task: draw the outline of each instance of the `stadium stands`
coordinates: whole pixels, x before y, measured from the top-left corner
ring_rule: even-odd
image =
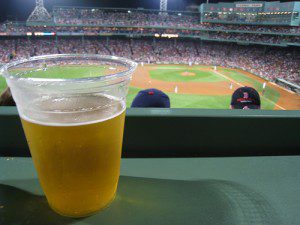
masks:
[[[299,52],[297,46],[300,46],[300,26],[277,26],[213,23],[200,23],[200,12],[189,12],[169,11],[163,14],[156,10],[101,8],[54,7],[52,14],[53,22],[42,25],[27,24],[18,22],[7,22],[0,25],[0,42],[0,61],[5,62],[13,58],[18,59],[36,55],[60,53],[91,53],[116,55],[130,58],[140,62],[163,63],[191,63],[241,68],[273,81],[280,78],[299,84]],[[272,46],[288,47],[290,48],[276,48]],[[282,16],[276,13],[276,18]],[[164,36],[169,38],[161,38]]]
[[[110,26],[114,27],[117,26],[128,26],[126,27],[137,26],[142,27],[149,26],[155,27],[186,28],[211,29],[214,30],[232,30],[243,31],[266,32],[289,33],[300,33],[300,27],[276,26],[262,26],[260,25],[252,26],[225,24],[199,23],[201,14],[188,12],[182,13],[174,12],[166,14],[161,14],[157,11],[151,10],[115,9],[110,10],[102,8],[97,9],[91,8],[55,7],[53,12],[54,16],[54,20],[57,25],[67,24],[80,25],[87,25]]]
[[[0,32],[18,32],[41,31],[49,31],[49,30],[58,32],[63,31],[69,32],[72,31],[84,31],[82,30],[91,31],[99,31],[107,29],[108,31],[114,30],[121,31],[126,29],[135,30],[140,30],[142,29],[133,29],[136,28],[143,28],[142,30],[155,29],[158,31],[162,29],[175,29],[177,32],[180,31],[190,32],[195,31],[223,31],[230,32],[247,33],[274,34],[280,34],[291,35],[300,34],[300,27],[280,26],[274,26],[252,25],[243,25],[221,24],[202,23],[192,24],[192,26],[183,26],[179,23],[175,23],[169,26],[154,26],[146,25],[148,26],[139,25],[139,22],[132,25],[127,25],[119,26],[112,22],[109,24],[93,24],[95,25],[75,24],[68,23],[67,22],[68,26],[64,26],[61,24],[51,24],[47,26],[27,26],[21,23],[16,23],[8,22],[0,25]]]
[[[199,23],[199,13],[180,13],[172,12],[168,14],[161,14],[157,11],[153,10],[117,9],[86,8],[85,8],[54,7],[53,16],[54,14],[54,20],[56,24],[72,24],[95,25],[130,26],[134,25],[141,26],[170,26],[193,27],[193,25]]]
[[[271,45],[275,44],[282,45],[299,45],[300,41],[300,35],[282,35],[271,33],[272,34],[256,33],[251,33],[231,31],[206,30],[206,31],[187,29],[175,29],[170,28],[166,29],[158,28],[144,28],[122,27],[91,27],[69,26],[47,26],[43,27],[29,26],[7,26],[5,31],[9,34],[16,35],[16,34],[26,36],[28,32],[34,33],[35,32],[51,32],[66,36],[66,34],[73,35],[69,32],[74,32],[80,35],[96,36],[100,34],[101,35],[121,35],[125,36],[129,35],[133,36],[148,36],[152,37],[156,35],[166,34],[169,35],[174,35],[182,37],[198,38],[212,40],[224,40],[232,42],[237,42],[253,43]]]
[[[299,60],[296,54],[294,57],[288,49],[282,49],[274,48],[266,49],[259,47],[235,45],[222,43],[200,42],[194,40],[164,39],[152,39],[148,38],[138,39],[114,38],[107,39],[89,38],[84,39],[67,37],[58,39],[50,38],[26,39],[28,38],[4,39],[0,39],[0,54],[3,55],[2,59],[3,63],[12,54],[15,59],[24,58],[35,55],[47,54],[68,53],[110,54],[130,58],[139,62],[164,63],[191,63],[210,65],[217,65],[226,67],[239,68],[243,69],[273,81],[277,78],[282,78],[300,84],[299,73]]]

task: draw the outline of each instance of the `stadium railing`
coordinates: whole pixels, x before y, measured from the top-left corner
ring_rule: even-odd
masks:
[[[135,11],[140,12],[151,12],[156,13],[165,12],[158,9],[154,9],[136,8],[122,8],[104,7],[96,7],[78,6],[74,7],[66,6],[53,6],[53,12],[55,13],[57,10],[62,9],[94,9],[108,11],[127,11],[129,10],[133,12]],[[168,13],[175,13],[194,14],[200,14],[199,11],[193,11],[175,10],[167,10]]]
[[[300,123],[300,111],[238,110],[183,109],[139,109],[127,108],[125,127],[123,150],[123,157],[183,157],[206,156],[235,156],[258,155],[291,155],[300,153],[299,131]],[[30,156],[21,124],[16,107],[0,107],[0,156]]]
[[[281,86],[287,87],[291,90],[299,94],[300,94],[300,86],[296,84],[292,83],[281,78],[276,78],[275,83],[279,84]]]
[[[299,44],[296,39],[295,42],[289,42],[283,41],[279,43],[271,43],[268,41],[248,41],[238,40],[234,38],[233,39],[215,38],[207,37],[207,35],[194,35],[170,34],[166,34],[166,38],[170,35],[176,35],[175,39],[176,38],[186,38],[197,39],[205,41],[223,42],[227,42],[248,45],[254,45],[277,46],[282,47],[295,46],[299,46]],[[56,32],[49,31],[52,36],[68,36],[72,37],[85,36],[91,37],[92,36],[103,36],[107,37],[112,36],[135,37],[155,37],[156,33],[132,33],[132,34],[127,32],[123,33],[115,32]],[[29,38],[33,35],[40,37],[44,37],[43,32],[38,32],[38,36],[33,33],[29,37],[27,32],[18,33],[14,32],[10,32],[12,33],[0,33],[0,36],[7,37],[18,37],[25,36]],[[48,37],[49,32],[46,32]]]

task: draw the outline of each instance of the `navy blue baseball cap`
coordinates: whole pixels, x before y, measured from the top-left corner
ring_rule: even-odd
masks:
[[[170,101],[168,95],[167,95],[163,92],[157,89],[151,88],[152,89],[147,89],[139,91],[139,92],[132,102],[131,107],[140,107],[159,108],[170,108]]]
[[[236,89],[232,96],[231,102],[231,106],[235,109],[260,109],[261,103],[259,94],[254,88],[245,86],[246,87],[243,87]]]

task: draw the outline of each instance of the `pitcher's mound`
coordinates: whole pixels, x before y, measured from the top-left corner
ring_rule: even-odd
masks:
[[[182,72],[181,75],[184,76],[194,76],[197,75],[193,72]]]

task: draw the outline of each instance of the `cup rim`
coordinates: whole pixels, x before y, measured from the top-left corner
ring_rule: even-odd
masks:
[[[23,59],[12,61],[0,67],[0,74],[7,79],[22,79],[23,81],[36,82],[85,82],[89,81],[90,82],[105,81],[114,79],[119,78],[123,78],[130,74],[134,72],[138,64],[131,60],[126,58],[115,56],[95,54],[51,54],[47,55],[44,55],[31,57],[26,59]],[[21,64],[33,61],[52,59],[67,58],[75,58],[73,57],[83,58],[88,57],[95,58],[101,60],[112,61],[117,63],[121,63],[128,67],[128,69],[123,71],[106,75],[98,76],[94,77],[76,78],[46,78],[23,77],[19,77],[12,74],[9,74],[8,69],[19,64]]]

